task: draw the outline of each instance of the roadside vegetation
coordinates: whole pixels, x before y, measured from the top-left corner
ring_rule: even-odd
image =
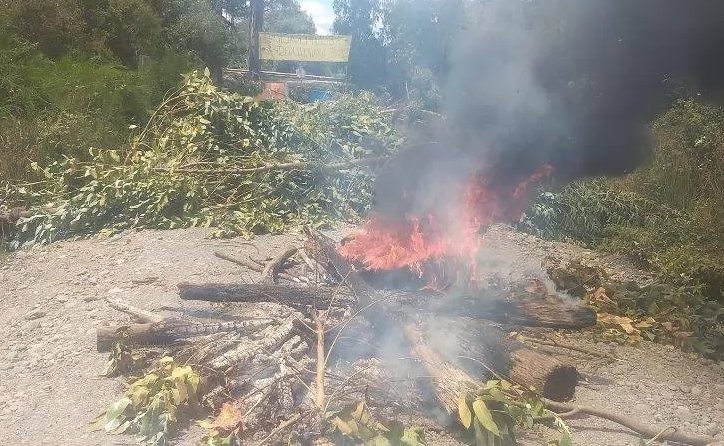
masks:
[[[724,355],[724,234],[724,149],[724,111],[721,107],[692,99],[680,99],[653,123],[654,146],[649,164],[622,178],[583,180],[567,185],[559,190],[542,192],[527,213],[521,224],[526,230],[547,238],[577,241],[596,248],[626,255],[639,266],[652,272],[653,282],[643,288],[632,288],[623,293],[607,289],[611,297],[621,305],[618,311],[637,318],[652,317],[660,323],[669,322],[668,330],[680,344],[691,346],[704,353],[720,358]]]

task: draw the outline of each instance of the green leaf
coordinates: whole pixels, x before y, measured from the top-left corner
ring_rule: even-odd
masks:
[[[473,410],[475,414],[476,418],[481,424],[483,428],[497,436],[501,436],[498,427],[494,421],[490,412],[487,406],[484,401],[480,399],[476,399],[473,403]]]
[[[570,436],[566,431],[559,442],[559,446],[573,446],[572,440]]]
[[[104,428],[107,432],[115,430],[124,422],[126,418],[124,413],[127,407],[133,403],[130,398],[125,397],[111,404],[106,412]]]
[[[472,414],[468,406],[465,393],[460,395],[458,402],[458,412],[460,420],[463,426],[467,429],[469,429],[472,423]]]

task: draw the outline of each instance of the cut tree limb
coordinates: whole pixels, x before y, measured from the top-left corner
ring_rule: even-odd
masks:
[[[468,318],[453,318],[436,316],[425,321],[419,335],[414,337],[416,344],[428,344],[448,365],[441,376],[447,376],[451,382],[441,387],[448,394],[440,400],[455,402],[459,394],[449,394],[451,388],[459,389],[465,385],[462,372],[478,381],[493,378],[493,373],[503,376],[512,382],[535,390],[544,396],[559,401],[570,400],[573,396],[578,383],[579,375],[575,367],[554,357],[530,348],[510,336],[492,322]],[[406,333],[411,333],[406,325]]]
[[[214,302],[240,302],[253,303],[266,302],[277,303],[301,310],[312,308],[317,309],[327,309],[331,304],[344,305],[349,304],[349,297],[342,294],[332,289],[326,288],[287,286],[272,284],[224,284],[212,283],[200,284],[178,283],[180,299],[185,300],[198,300]]]
[[[276,283],[276,278],[286,261],[294,255],[297,251],[297,247],[289,247],[282,252],[281,252],[266,265],[261,273],[262,279],[261,278],[262,283]]]
[[[217,251],[213,254],[218,258],[229,261],[238,265],[243,266],[252,271],[262,273],[265,268],[258,263],[250,259],[237,258],[219,251]],[[281,272],[278,275],[279,278],[286,280],[290,282],[298,283],[299,281],[294,277],[286,273]]]
[[[560,412],[566,412],[564,417],[568,417],[578,414],[586,414],[609,420],[626,427],[638,433],[650,438],[656,437],[660,440],[669,441],[695,446],[705,446],[716,442],[716,438],[685,433],[674,427],[667,429],[653,426],[633,419],[629,416],[622,414],[614,413],[591,407],[566,404],[544,399],[544,403],[549,410]]]
[[[253,331],[261,329],[269,325],[273,319],[265,319],[212,323],[189,323],[176,320],[165,319],[159,322],[152,323],[132,324],[108,327],[100,327],[96,330],[97,346],[98,352],[110,351],[116,342],[123,341],[133,345],[166,345],[185,340],[191,337],[204,335],[226,331]]]
[[[357,167],[369,166],[383,163],[389,159],[386,157],[374,157],[334,163],[322,164],[315,162],[301,162],[283,163],[252,168],[226,169],[209,169],[189,168],[181,167],[177,168],[159,167],[153,169],[157,172],[170,172],[190,174],[208,174],[215,175],[224,174],[239,175],[264,173],[274,171],[305,170],[307,171],[316,170],[323,172],[332,172]]]
[[[152,312],[135,307],[123,299],[119,298],[107,298],[106,301],[110,307],[119,311],[130,315],[136,322],[144,324],[151,323],[157,323],[163,321],[163,317]]]

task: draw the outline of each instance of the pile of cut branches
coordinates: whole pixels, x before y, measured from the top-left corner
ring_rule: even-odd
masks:
[[[180,299],[224,304],[224,320],[201,320],[197,317],[167,318],[111,298],[107,304],[132,316],[134,323],[97,329],[98,351],[112,351],[109,373],[141,367],[146,375],[131,382],[128,391],[97,422],[106,429],[139,433],[144,440],[160,444],[171,436],[179,417],[198,418],[197,407],[205,407],[215,415],[200,424],[209,429],[206,444],[386,444],[425,445],[425,433],[414,426],[418,423],[436,425],[444,418],[455,436],[474,445],[514,445],[516,429],[544,422],[564,432],[560,445],[570,444],[570,437],[558,412],[588,413],[613,419],[647,436],[655,436],[661,429],[621,419],[602,411],[558,404],[572,398],[579,376],[575,367],[561,358],[532,348],[509,334],[503,327],[530,326],[581,328],[596,323],[590,308],[565,302],[534,287],[476,290],[444,294],[376,287],[338,253],[335,242],[307,226],[307,243],[302,247],[290,247],[264,263],[219,252],[216,256],[260,273],[259,283],[179,283]],[[691,437],[674,430],[659,437],[704,445],[710,438]],[[134,351],[141,346],[155,346],[161,360]]]
[[[128,147],[111,150],[90,149],[91,160],[86,162],[73,158],[66,158],[46,166],[33,165],[39,182],[12,185],[0,199],[0,205],[26,207],[29,215],[16,223],[11,248],[32,243],[44,243],[74,235],[105,231],[113,232],[130,227],[163,229],[198,226],[216,227],[218,236],[279,232],[291,225],[310,224],[317,226],[339,219],[355,219],[369,208],[374,169],[397,148],[399,141],[387,117],[371,95],[345,96],[334,102],[316,105],[264,103],[219,89],[213,85],[208,75],[195,72],[187,76],[182,87],[168,96],[142,129],[133,129]]]

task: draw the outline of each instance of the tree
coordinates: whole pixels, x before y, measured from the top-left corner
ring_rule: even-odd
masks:
[[[380,31],[383,21],[383,3],[379,0],[334,0],[333,7],[336,17],[334,24],[334,32],[338,34],[347,34],[352,36],[352,40],[348,70],[352,82],[363,88],[374,88],[382,86],[387,80],[387,74],[386,51]]]
[[[392,93],[398,96],[412,94],[420,98],[424,107],[428,109],[437,109],[440,101],[440,88],[449,69],[449,57],[455,37],[466,24],[467,3],[462,0],[397,0],[388,4],[384,12],[384,25],[382,30],[388,57],[388,83]]]
[[[270,32],[294,34],[315,34],[316,29],[312,18],[302,10],[297,0],[271,0],[266,2],[265,13],[265,25],[264,30]]]

